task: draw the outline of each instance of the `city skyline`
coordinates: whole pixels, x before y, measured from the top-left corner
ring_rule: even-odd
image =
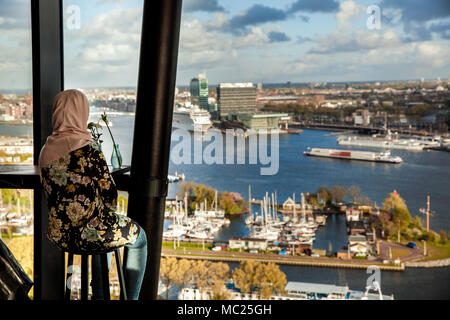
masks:
[[[185,86],[200,73],[206,73],[210,85],[225,82],[282,83],[382,81],[409,80],[422,78],[447,80],[450,75],[450,64],[445,60],[450,54],[450,4],[443,0],[427,1],[402,1],[367,0],[344,1],[329,0],[318,2],[307,0],[258,1],[184,0],[183,7],[177,78],[177,86]],[[111,0],[85,1],[65,0],[65,88],[114,87],[136,87],[137,78],[142,8],[142,0]],[[26,89],[31,87],[31,43],[30,18],[23,15],[30,8],[27,1],[7,0],[0,3],[0,73],[9,75],[0,79],[0,89]],[[372,30],[365,25],[370,15],[365,11],[369,5],[377,5],[381,10],[381,28]],[[74,4],[80,9],[80,28],[68,28],[74,12],[67,9]]]

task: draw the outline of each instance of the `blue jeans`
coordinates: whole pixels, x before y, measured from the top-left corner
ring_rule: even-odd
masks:
[[[138,300],[141,287],[146,267],[147,259],[147,239],[145,231],[140,227],[139,235],[134,244],[126,245],[124,251],[124,263],[123,267],[124,271],[125,285],[128,300]],[[103,289],[101,270],[100,255],[92,255],[92,300],[104,300]],[[109,269],[112,256],[112,252],[107,254],[108,262],[108,269]]]

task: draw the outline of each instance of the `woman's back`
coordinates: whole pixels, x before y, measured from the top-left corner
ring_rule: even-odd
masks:
[[[60,158],[50,162],[41,169],[42,182],[49,207],[49,220],[48,237],[57,246],[67,250],[98,252],[130,243],[134,243],[139,233],[139,228],[135,223],[125,216],[116,214],[117,189],[110,174],[103,154],[94,143],[75,150]]]

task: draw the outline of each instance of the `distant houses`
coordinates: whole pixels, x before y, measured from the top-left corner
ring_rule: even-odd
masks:
[[[254,250],[259,250],[266,251],[268,246],[268,240],[264,239],[249,238],[243,237],[245,238],[238,238],[234,237],[229,239],[229,248],[232,249]]]
[[[354,221],[360,221],[360,220],[362,216],[362,210],[361,210],[358,208],[354,207],[350,207],[346,209],[346,220],[347,222]]]
[[[284,210],[288,210],[292,211],[294,209],[294,205],[296,210],[301,210],[301,203],[295,203],[293,199],[290,197],[288,197],[286,201],[283,202],[282,207]]]
[[[348,250],[351,254],[360,255],[368,255],[370,252],[370,250],[367,239],[365,235],[350,235],[348,238]]]

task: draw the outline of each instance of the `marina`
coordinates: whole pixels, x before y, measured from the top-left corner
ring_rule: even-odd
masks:
[[[167,241],[190,239],[197,240],[213,240],[217,232],[224,226],[230,224],[230,220],[226,218],[224,210],[218,209],[217,198],[217,192],[213,204],[212,202],[208,208],[207,200],[199,207],[196,208],[192,216],[188,214],[187,199],[187,194],[183,201],[178,201],[178,198],[175,199],[175,204],[165,208],[165,219],[170,220],[172,222],[163,232],[163,239]]]

